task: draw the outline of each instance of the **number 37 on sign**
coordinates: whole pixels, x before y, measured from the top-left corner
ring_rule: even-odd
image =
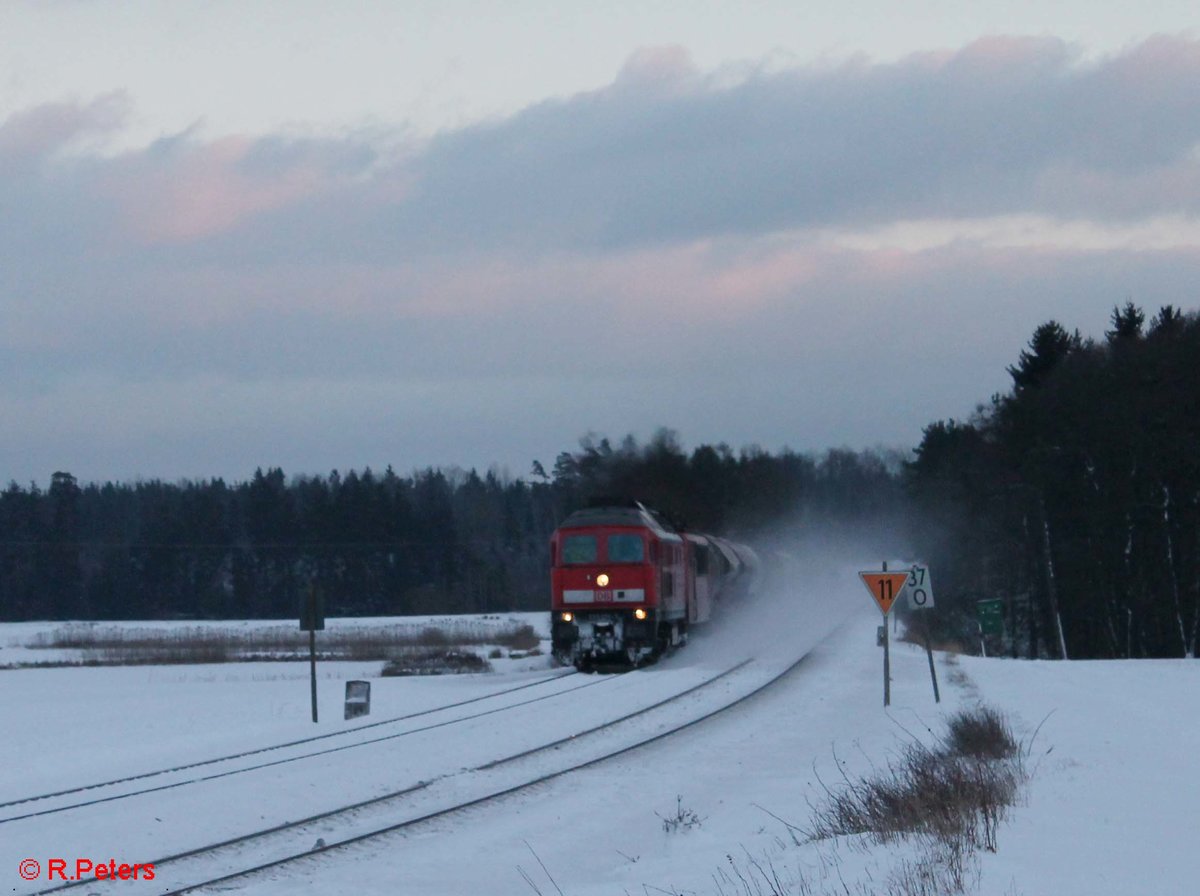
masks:
[[[859,573],[860,578],[879,606],[883,614],[887,615],[896,601],[906,592],[914,609],[928,609],[933,607],[933,593],[928,567],[920,564],[914,564],[911,569],[893,572],[877,571],[865,571]]]

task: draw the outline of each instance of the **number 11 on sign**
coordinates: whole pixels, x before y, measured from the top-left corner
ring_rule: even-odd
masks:
[[[879,593],[877,599],[881,606],[889,605],[894,601],[893,584],[890,578],[885,578],[881,577],[877,583],[879,589]]]
[[[890,572],[885,571],[878,572],[871,571],[859,573],[861,579],[886,617],[904,587],[910,571]]]

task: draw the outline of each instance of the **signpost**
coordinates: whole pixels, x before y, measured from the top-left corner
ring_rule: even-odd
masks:
[[[884,649],[884,707],[890,706],[890,639],[887,623],[889,614],[897,600],[906,594],[914,610],[931,609],[934,605],[932,583],[928,567],[923,564],[914,564],[910,569],[890,573],[884,560],[881,571],[860,571],[859,577],[878,605],[884,617],[883,624],[879,629],[879,641]],[[924,637],[934,694],[936,702],[940,703],[940,695],[932,652],[927,618],[922,620],[924,628]]]
[[[323,597],[316,585],[311,584],[307,593],[301,601],[300,612],[300,630],[309,632],[312,720],[314,724],[318,722],[317,686],[316,669],[315,631],[325,629]]]
[[[1002,636],[1004,631],[1003,615],[1004,603],[1002,599],[981,599],[976,602],[977,608],[977,618],[980,631],[983,655],[986,656],[986,646],[983,640],[984,636],[990,635],[995,636]]]
[[[905,586],[909,573],[905,571],[888,573],[886,561],[881,572],[865,571],[859,573],[860,578],[878,605],[884,617],[883,633],[884,661],[884,707],[890,706],[890,640],[887,627],[887,617],[894,603]]]
[[[922,564],[914,564],[910,570],[906,585],[908,599],[914,610],[932,609],[934,605],[932,583],[928,567]],[[940,703],[940,694],[932,652],[928,618],[923,616],[923,632],[932,684],[936,703]]]

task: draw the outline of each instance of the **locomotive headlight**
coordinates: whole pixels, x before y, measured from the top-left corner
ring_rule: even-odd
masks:
[[[639,608],[634,611],[634,615],[637,620],[645,620],[647,616],[646,609]]]
[[[561,621],[568,623],[572,622],[574,618],[573,614],[570,612],[563,612],[561,615]]]
[[[596,578],[596,583],[599,587],[604,588],[608,586],[610,580],[609,576],[605,573],[600,573]]]

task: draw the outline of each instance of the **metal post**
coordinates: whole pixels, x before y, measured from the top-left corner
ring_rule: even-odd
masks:
[[[1009,595],[1007,604],[1009,612],[1010,651],[1012,660],[1018,659],[1018,640],[1017,635],[1018,631],[1017,618],[1017,597],[1014,595]]]
[[[924,637],[932,683],[935,699],[935,703],[940,703],[940,695],[931,645],[930,629],[928,619],[923,613],[923,621]]]
[[[884,615],[884,665],[883,669],[884,685],[884,707],[890,706],[890,637],[887,622],[887,614]],[[887,561],[885,560],[882,566],[882,571],[887,573]]]
[[[318,722],[317,688],[316,667],[315,636],[315,629],[309,629],[309,636],[310,655],[311,689],[312,717],[313,724]]]
[[[890,637],[885,618],[884,633],[884,665],[883,669],[884,685],[884,707],[890,706]]]

